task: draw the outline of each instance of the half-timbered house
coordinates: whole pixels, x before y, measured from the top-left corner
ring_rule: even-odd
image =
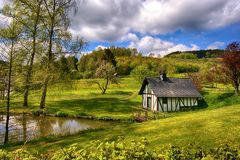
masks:
[[[187,78],[167,78],[166,74],[162,74],[158,77],[146,77],[144,80],[141,88],[139,94],[142,95],[142,102],[143,108],[148,109],[154,111],[165,112],[178,111],[184,109],[182,108],[187,108],[195,106],[198,106],[198,100],[203,97],[202,96],[198,91],[191,80]]]

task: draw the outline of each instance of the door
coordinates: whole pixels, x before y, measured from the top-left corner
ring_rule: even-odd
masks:
[[[150,111],[151,107],[151,97],[147,97],[147,107]]]

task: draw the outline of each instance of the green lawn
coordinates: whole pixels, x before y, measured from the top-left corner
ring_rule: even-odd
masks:
[[[138,92],[141,85],[133,79],[134,78],[121,78],[119,84],[110,85],[108,90],[106,94],[102,94],[96,85],[90,83],[86,80],[73,81],[72,83],[63,83],[54,85],[49,88],[47,98],[47,112],[51,114],[55,114],[58,112],[63,112],[73,116],[78,115],[88,115],[93,116],[97,118],[107,117],[111,117],[114,119],[128,119],[132,114],[133,110],[141,107],[141,96],[138,96]],[[13,104],[12,102],[11,112],[19,113],[24,112],[28,112],[35,111],[39,109],[40,95],[41,91],[32,91],[29,97],[30,107],[28,108],[22,108],[22,94],[14,95]]]
[[[149,141],[150,148],[159,149],[162,145],[166,145],[170,144],[173,145],[184,146],[189,144],[193,144],[195,146],[200,146],[207,149],[226,143],[232,145],[239,145],[240,139],[240,115],[240,105],[232,106],[210,110],[187,112],[182,112],[179,116],[156,120],[149,121],[142,123],[137,123],[127,124],[123,123],[103,129],[88,131],[80,132],[79,134],[71,136],[56,138],[41,139],[36,141],[29,142],[23,145],[12,145],[5,148],[9,150],[13,150],[21,147],[28,150],[34,151],[38,151],[42,152],[67,146],[71,144],[76,143],[83,145],[83,146],[87,144],[92,140],[100,140],[106,138],[115,139],[119,136],[124,136],[129,143],[131,140],[138,139],[142,137],[146,137]]]
[[[233,96],[233,90],[230,86],[218,85],[218,88],[204,88],[203,94],[204,100],[196,110],[185,112],[165,113],[165,118],[149,121],[142,123],[128,123],[124,122],[102,129],[92,130],[80,132],[79,134],[65,137],[53,137],[30,141],[25,144],[13,144],[3,147],[9,150],[13,150],[21,147],[32,151],[37,150],[41,152],[47,151],[61,147],[67,146],[74,143],[78,143],[84,146],[92,140],[108,138],[115,139],[119,136],[124,136],[129,142],[134,139],[139,139],[144,136],[150,141],[149,146],[157,149],[162,145],[170,144],[175,145],[184,146],[190,143],[200,147],[209,148],[224,143],[228,143],[232,145],[238,145],[240,141],[240,97]],[[140,85],[132,77],[126,77],[121,79],[120,84],[111,86],[105,95],[102,94],[96,85],[91,85],[85,80],[76,81],[71,84],[57,84],[52,86],[49,90],[47,100],[48,112],[53,114],[60,111],[73,115],[90,115],[98,117],[112,117],[118,119],[128,119],[136,108],[141,108],[141,96],[137,96]],[[21,106],[22,95],[15,95],[12,112],[29,112],[33,110],[38,110],[38,105],[40,97],[40,92],[36,91],[29,97],[31,106],[27,109],[23,109]]]
[[[60,83],[52,85],[48,90],[47,99],[47,112],[51,114],[55,114],[58,112],[63,112],[73,116],[79,115],[86,116],[86,115],[95,117],[100,118],[109,117],[113,119],[127,119],[131,117],[133,112],[137,109],[141,108],[141,96],[137,95],[141,85],[135,80],[131,77],[125,77],[121,78],[119,84],[110,85],[108,90],[106,94],[102,94],[96,85],[92,84],[88,82],[90,80],[82,80],[64,83]],[[200,105],[201,109],[203,108],[207,109],[211,109],[228,106],[236,104],[240,104],[240,99],[238,95],[238,97],[234,96],[232,87],[219,84],[217,88],[204,88],[203,92],[204,100]],[[30,112],[39,110],[39,105],[41,93],[38,89],[37,91],[31,91],[29,98],[29,102],[30,106],[27,108],[22,108],[22,102],[23,96],[20,94],[14,94],[11,106],[10,111],[15,113]],[[1,111],[5,111],[4,103],[0,101]],[[176,115],[176,113],[170,113],[169,116]]]

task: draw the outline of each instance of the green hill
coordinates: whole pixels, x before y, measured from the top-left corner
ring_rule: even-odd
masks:
[[[218,49],[207,49],[209,50],[204,50],[188,51],[179,51],[173,52],[165,56],[166,57],[177,57],[177,56],[181,57],[181,54],[188,53],[192,53],[190,54],[196,55],[197,58],[216,58],[220,57],[224,54],[224,50]]]

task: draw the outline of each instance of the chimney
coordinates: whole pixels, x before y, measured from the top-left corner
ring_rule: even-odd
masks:
[[[167,81],[167,74],[165,72],[161,72],[163,73],[160,73],[160,79],[163,81]]]

